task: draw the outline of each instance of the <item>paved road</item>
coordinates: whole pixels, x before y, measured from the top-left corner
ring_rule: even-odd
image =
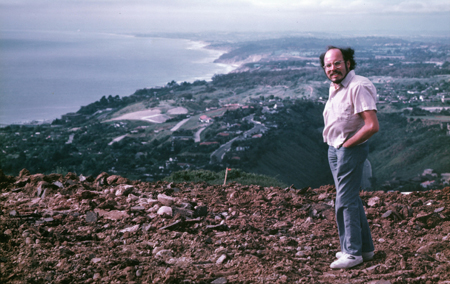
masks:
[[[264,132],[268,129],[265,125],[258,121],[254,121],[253,119],[254,115],[250,115],[242,119],[248,121],[254,124],[254,127],[251,129],[246,131],[241,135],[234,138],[226,143],[222,145],[215,151],[211,154],[210,159],[210,165],[211,163],[223,161],[222,160],[224,156],[231,148],[232,143],[237,140],[244,140],[253,135],[256,134]]]
[[[172,128],[169,130],[173,132],[177,130],[184,124],[188,121],[189,121],[190,118],[185,118],[187,119],[184,119],[178,123]]]

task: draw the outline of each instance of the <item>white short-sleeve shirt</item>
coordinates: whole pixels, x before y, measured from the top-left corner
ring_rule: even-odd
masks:
[[[376,105],[377,96],[376,89],[372,82],[366,78],[355,74],[354,70],[351,70],[340,84],[339,88],[335,88],[334,83],[330,83],[329,98],[327,102],[323,113],[325,126],[323,132],[323,136],[324,142],[331,146],[338,148],[349,138],[355,134],[364,124],[364,120],[357,114],[369,110],[377,110]]]

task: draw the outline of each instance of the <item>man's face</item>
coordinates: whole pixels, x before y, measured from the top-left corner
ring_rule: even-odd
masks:
[[[324,61],[324,70],[328,78],[334,83],[338,84],[344,79],[348,72],[350,67],[350,61],[344,62],[343,55],[339,49],[331,49],[325,54]]]

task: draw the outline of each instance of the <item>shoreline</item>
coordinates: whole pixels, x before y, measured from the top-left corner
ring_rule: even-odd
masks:
[[[146,38],[153,39],[176,40],[183,42],[184,50],[200,50],[205,52],[205,56],[197,61],[191,61],[187,60],[181,64],[211,64],[211,66],[216,66],[216,68],[212,67],[207,68],[201,75],[189,77],[189,72],[182,72],[184,75],[180,73],[178,77],[175,73],[166,83],[172,80],[176,81],[177,83],[186,82],[192,83],[198,80],[212,81],[212,78],[217,74],[227,74],[239,68],[239,65],[233,64],[215,63],[214,61],[227,52],[226,50],[219,50],[208,48],[211,43],[204,41],[181,38],[159,37],[155,36]],[[65,114],[70,113],[70,111],[61,114],[61,115],[56,114],[54,118],[35,118],[16,120],[12,117],[8,118],[6,115],[5,118],[8,122],[0,122],[0,129],[12,125],[31,125],[51,124],[54,120],[59,118]],[[104,35],[122,37],[140,37],[137,35],[105,33],[100,33]],[[98,101],[94,97],[93,100],[88,103],[79,104],[74,112],[76,112],[82,107]],[[162,85],[157,83],[147,87],[137,87],[133,90],[137,90],[145,88],[152,88],[160,86]],[[55,34],[51,31],[35,31],[34,35],[41,33],[46,34]],[[125,95],[122,93],[117,93],[122,97],[126,97],[132,95],[134,92]],[[68,31],[63,34],[80,34],[76,32]],[[25,33],[34,33],[30,31],[23,31]],[[106,97],[108,91],[104,91]],[[183,76],[188,78],[182,80]],[[22,112],[18,108],[17,111]],[[21,31],[16,31],[20,33]]]

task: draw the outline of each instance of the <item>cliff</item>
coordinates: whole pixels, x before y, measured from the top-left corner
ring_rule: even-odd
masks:
[[[334,211],[335,188],[331,185],[304,189],[252,186],[245,186],[232,182],[226,185],[211,185],[204,183],[180,183],[132,181],[122,177],[103,173],[95,178],[88,178],[70,173],[65,176],[57,174],[31,174],[23,169],[18,177],[0,175],[0,283],[224,283],[448,283],[450,270],[450,186],[439,191],[413,192],[409,194],[376,192],[362,192],[361,197],[365,205],[376,248],[374,259],[349,270],[332,270],[328,267],[339,247]]]

